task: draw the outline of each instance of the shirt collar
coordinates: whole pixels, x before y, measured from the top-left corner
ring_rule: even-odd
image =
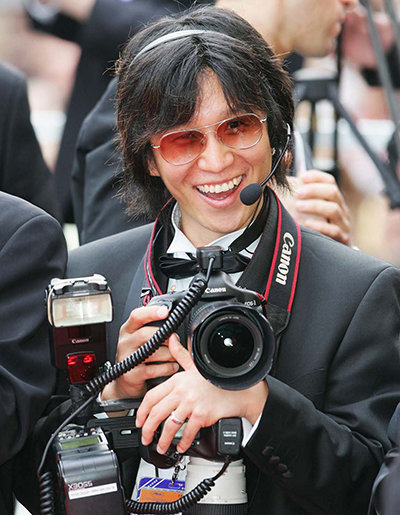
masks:
[[[168,248],[167,253],[171,253],[174,254],[180,252],[196,254],[196,248],[192,243],[180,229],[181,215],[178,204],[176,202],[171,215],[171,220],[174,231],[174,236],[172,241]],[[243,228],[228,234],[224,235],[209,243],[207,246],[214,245],[220,246],[223,250],[227,250],[232,243],[236,239],[244,232],[245,228]],[[259,241],[258,237],[247,249],[253,252]],[[246,254],[245,250],[243,253]]]

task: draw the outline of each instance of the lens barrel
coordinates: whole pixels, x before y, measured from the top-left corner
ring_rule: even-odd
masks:
[[[242,460],[238,460],[231,463],[224,474],[220,477],[211,491],[199,502],[190,508],[183,511],[183,515],[248,515],[248,510],[245,474],[245,467]],[[211,477],[218,473],[222,466],[222,462],[214,462],[198,458],[191,457],[188,464],[185,488],[185,494],[193,489],[206,477]]]
[[[202,375],[211,382],[219,387],[230,390],[237,390],[249,388],[264,378],[268,373],[272,365],[275,349],[275,337],[271,326],[266,318],[257,310],[248,306],[230,301],[221,301],[204,305],[194,312],[190,324],[191,350],[196,366]]]

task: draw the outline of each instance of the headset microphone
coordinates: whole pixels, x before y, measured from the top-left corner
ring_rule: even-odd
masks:
[[[286,124],[287,128],[287,139],[283,149],[280,152],[280,154],[273,166],[271,171],[268,175],[267,178],[262,181],[261,184],[257,183],[253,183],[247,186],[241,191],[240,195],[240,199],[243,204],[249,206],[253,204],[260,198],[262,194],[263,188],[275,172],[281,161],[288,147],[291,136],[291,130],[289,124]]]

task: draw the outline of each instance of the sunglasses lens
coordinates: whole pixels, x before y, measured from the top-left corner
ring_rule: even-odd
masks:
[[[180,165],[189,163],[198,157],[202,153],[205,139],[204,134],[199,130],[184,130],[165,134],[160,141],[160,151],[163,158],[171,164]],[[234,117],[222,122],[216,130],[219,140],[225,145],[234,149],[244,149],[249,148],[258,143],[262,135],[262,123],[258,117],[254,114],[245,114]]]
[[[185,131],[181,131],[165,135],[160,142],[160,151],[163,158],[171,164],[185,164],[195,159],[202,151],[203,140],[204,136],[201,132],[193,130],[189,130]]]
[[[250,114],[246,114],[228,120],[220,125],[217,131],[217,135],[222,142],[229,147],[236,149],[246,149],[256,144],[260,140],[262,133],[262,123],[256,115]]]

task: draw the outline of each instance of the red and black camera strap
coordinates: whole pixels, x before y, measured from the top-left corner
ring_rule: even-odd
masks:
[[[301,247],[301,234],[299,226],[282,205],[275,193],[271,189],[265,188],[269,200],[266,204],[267,208],[261,211],[257,218],[262,220],[264,226],[259,243],[252,257],[245,267],[237,285],[257,292],[265,299],[268,318],[277,337],[288,325],[294,299],[300,263]],[[165,253],[173,236],[171,224],[166,225],[160,222],[158,217],[154,225],[147,251],[143,261],[144,275],[144,285],[142,297],[149,297],[163,294],[166,290],[168,282],[168,277],[161,273],[157,264],[159,256]],[[174,202],[168,202],[163,209],[162,218],[171,213]],[[245,237],[244,244],[249,245]],[[232,247],[238,246],[234,241]],[[256,228],[258,220],[254,221]]]
[[[269,189],[270,201],[269,215],[261,238],[256,250],[248,266],[244,271],[237,284],[262,294],[266,302],[267,310],[267,316],[277,336],[286,328],[289,322],[290,314],[294,300],[300,263],[301,249],[301,233],[298,223],[294,220],[283,206],[273,190]]]

